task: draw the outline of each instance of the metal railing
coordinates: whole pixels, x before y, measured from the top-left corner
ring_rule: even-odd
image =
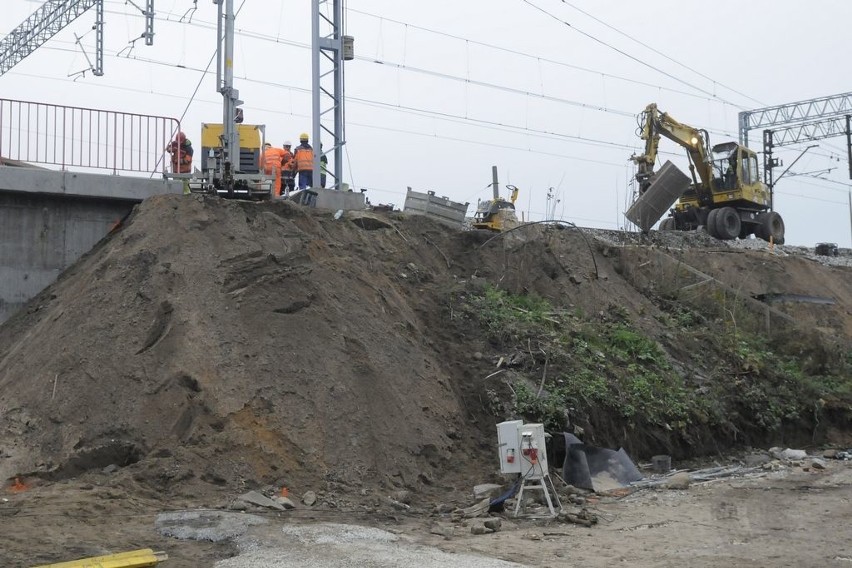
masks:
[[[170,163],[165,148],[180,129],[180,121],[172,118],[6,99],[0,99],[0,158],[38,164],[53,164],[65,169],[69,167],[128,172],[162,173]]]

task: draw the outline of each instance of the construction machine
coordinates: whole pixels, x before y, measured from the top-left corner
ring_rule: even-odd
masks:
[[[228,198],[259,199],[268,199],[272,197],[274,180],[274,176],[265,176],[260,167],[260,158],[265,138],[265,127],[261,125],[234,124],[238,142],[233,161],[223,161],[225,128],[222,123],[202,123],[201,128],[201,169],[190,176],[188,183],[191,192],[215,194]]]
[[[630,157],[637,166],[638,196],[625,216],[646,232],[661,218],[670,207],[669,216],[660,223],[659,230],[694,230],[703,226],[711,236],[724,240],[745,238],[752,234],[766,241],[784,244],[784,223],[779,213],[772,211],[769,188],[759,179],[757,156],[755,152],[733,141],[721,143],[710,147],[708,131],[680,123],[666,113],[659,111],[656,104],[649,104],[640,115],[639,132],[641,139],[645,140],[645,153]],[[690,177],[669,162],[655,172],[660,136],[668,138],[686,149],[689,165]]]
[[[472,225],[476,229],[483,229],[500,232],[517,226],[518,222],[514,204],[518,196],[519,189],[511,184],[505,187],[511,192],[508,200],[500,196],[497,167],[492,166],[492,180],[493,198],[489,200],[479,200],[477,206]]]

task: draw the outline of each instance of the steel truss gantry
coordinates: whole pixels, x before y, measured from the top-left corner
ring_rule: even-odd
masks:
[[[748,132],[754,129],[763,128],[764,173],[766,183],[772,193],[775,182],[773,169],[781,165],[780,161],[773,157],[773,148],[845,135],[847,139],[847,149],[850,179],[852,179],[852,93],[844,93],[837,95],[824,97],[747,111],[739,113],[740,142],[748,146]]]
[[[94,27],[96,34],[96,51],[94,64],[86,57],[95,76],[103,76],[103,54],[104,0],[48,0],[21,24],[0,41],[0,75],[4,74],[91,8],[97,7],[96,23]],[[154,0],[146,0],[146,8],[141,8],[129,0],[146,18],[146,30],[142,35],[147,45],[153,45]]]

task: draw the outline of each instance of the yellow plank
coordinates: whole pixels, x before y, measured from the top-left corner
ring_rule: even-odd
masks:
[[[146,568],[155,566],[162,560],[167,559],[164,555],[155,553],[152,549],[142,549],[138,550],[97,557],[93,557],[66,562],[36,566],[32,568]]]

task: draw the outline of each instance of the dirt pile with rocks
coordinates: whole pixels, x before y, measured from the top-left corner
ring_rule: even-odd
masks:
[[[259,204],[197,197],[164,196],[148,199],[119,230],[115,231],[0,329],[0,479],[23,475],[57,481],[115,464],[139,483],[166,492],[179,487],[239,488],[271,483],[305,491],[323,483],[355,492],[381,487],[424,491],[468,488],[493,470],[494,423],[506,417],[493,415],[483,393],[501,355],[483,332],[456,317],[451,297],[487,285],[546,298],[562,309],[595,315],[614,307],[631,315],[642,332],[659,339],[666,333],[644,291],[620,275],[631,254],[584,232],[537,226],[502,235],[450,230],[425,218],[350,212],[336,220],[332,212],[310,210],[285,202]],[[824,266],[818,277],[830,280],[844,303],[851,297],[849,270]],[[743,263],[725,265],[747,277],[756,261],[743,256]],[[846,318],[831,331],[849,330]]]

